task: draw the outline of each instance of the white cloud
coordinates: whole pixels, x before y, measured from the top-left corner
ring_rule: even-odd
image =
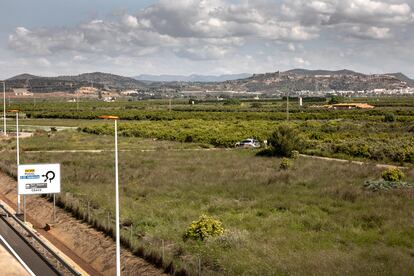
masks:
[[[318,28],[314,26],[303,26],[298,20],[289,21],[281,20],[276,11],[269,11],[269,1],[250,2],[246,0],[240,4],[231,4],[223,0],[186,0],[170,1],[162,0],[157,3],[140,11],[136,15],[124,14],[113,20],[94,20],[84,23],[72,28],[28,29],[21,27],[17,28],[14,33],[9,36],[9,47],[18,52],[30,55],[47,55],[65,52],[84,53],[98,53],[111,56],[133,55],[135,56],[146,55],[165,50],[190,58],[219,58],[230,52],[232,47],[238,46],[247,40],[261,40],[300,41],[313,39],[318,36]],[[238,45],[229,45],[228,40],[238,41]],[[201,54],[196,51],[206,51]]]
[[[39,66],[46,67],[50,67],[51,65],[50,61],[48,59],[44,58],[40,58],[36,59],[36,64]]]
[[[391,37],[390,30],[389,28],[384,27],[384,28],[373,26],[369,27],[353,26],[349,29],[349,33],[357,37],[369,39],[386,39]]]
[[[310,64],[310,62],[301,57],[295,57],[294,59],[295,65],[300,66],[309,66]]]
[[[414,35],[412,31],[414,27],[413,0],[257,0],[253,1],[243,0],[238,2],[230,0],[160,0],[154,4],[133,13],[122,13],[115,16],[83,22],[71,27],[18,27],[9,36],[8,45],[18,57],[27,59],[30,64],[52,69],[62,61],[67,62],[68,66],[80,65],[85,66],[80,68],[99,70],[99,66],[118,68],[124,73],[122,66],[127,66],[151,70],[179,70],[176,65],[185,66],[186,70],[207,70],[211,73],[236,71],[237,72],[272,69],[276,70],[280,67],[297,66],[332,66],[335,61],[349,64],[376,63],[360,57],[382,56],[383,64],[396,64],[395,59],[408,66],[414,62],[408,49],[414,41]],[[355,50],[350,55],[348,48]],[[324,50],[328,48],[332,48],[328,53]]]
[[[133,28],[138,27],[138,21],[136,17],[129,15],[125,15],[124,17],[123,15],[122,22],[127,26]]]

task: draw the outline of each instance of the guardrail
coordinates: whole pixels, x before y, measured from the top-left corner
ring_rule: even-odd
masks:
[[[69,264],[43,241],[28,227],[18,218],[4,207],[1,203],[0,205],[0,209],[4,211],[7,217],[10,218],[32,238],[36,241],[37,245],[40,245],[46,252],[50,254],[55,261],[53,262],[58,264],[56,265],[52,265],[52,261],[48,260],[43,256],[42,257],[47,263],[55,269],[59,271],[59,264],[68,272],[72,275],[82,275],[74,267]],[[3,219],[15,232],[35,250],[37,251],[33,246],[21,232],[17,231],[13,225],[5,219]],[[49,258],[50,260],[50,255]]]

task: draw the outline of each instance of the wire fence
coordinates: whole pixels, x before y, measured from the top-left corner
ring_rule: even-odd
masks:
[[[136,256],[144,259],[158,268],[162,269],[167,273],[177,275],[203,275],[203,265],[201,256],[183,255],[182,249],[175,243],[171,241],[147,236],[138,225],[134,225],[131,221],[121,219],[120,235],[121,245],[129,250]],[[98,204],[94,202],[85,194],[77,194],[63,191],[55,196],[56,205],[70,213],[76,218],[81,220],[90,225],[95,229],[101,232],[115,240],[115,216],[113,212],[107,209],[100,208]],[[4,172],[13,178],[17,180],[17,168],[15,160],[5,158],[0,161],[0,170]],[[50,202],[53,202],[53,195],[45,195]]]
[[[202,275],[203,270],[202,267],[201,256],[187,256],[177,259],[177,247],[175,243],[167,240],[145,236],[141,229],[131,221],[127,219],[121,220],[120,231],[120,238],[122,246],[130,251],[136,256],[144,259],[156,266],[163,269],[167,273],[178,275]],[[97,230],[101,232],[115,240],[115,215],[111,211],[100,208],[84,194],[76,194],[68,192],[61,192],[56,198],[56,205],[61,208],[71,213],[74,217],[87,223]],[[53,195],[48,196],[49,201],[53,201]]]

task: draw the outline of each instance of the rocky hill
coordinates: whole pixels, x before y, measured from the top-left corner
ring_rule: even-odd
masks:
[[[41,77],[28,74],[22,74],[6,80],[6,85],[8,89],[19,88],[26,88],[33,92],[54,92],[59,91],[72,92],[81,87],[86,86],[102,89],[113,90],[119,90],[148,88],[162,90],[166,88],[178,91],[183,90],[236,91],[259,92],[270,93],[290,91],[328,91],[332,90],[341,91],[367,91],[375,89],[399,89],[409,87],[414,87],[414,81],[401,73],[380,74],[368,75],[348,70],[331,71],[325,70],[316,70],[294,69],[289,71],[260,74],[255,74],[247,78],[214,82],[193,81],[183,82],[150,82],[142,81],[127,77],[99,72],[82,74],[75,76]]]
[[[253,74],[241,73],[243,74],[235,74],[213,75],[198,75],[194,74],[186,76],[182,75],[145,75],[145,74],[134,77],[135,79],[144,81],[161,82],[221,82],[229,80],[234,80],[248,78]]]
[[[314,91],[327,91],[331,90],[344,91],[364,91],[376,89],[397,89],[409,87],[414,87],[413,81],[401,73],[393,74],[380,74],[368,75],[347,70],[334,71],[320,70],[315,71],[300,69],[295,69],[290,71],[261,74],[254,74],[252,77],[241,80],[229,81],[224,83],[223,86],[226,90],[247,91],[255,92],[258,91],[264,92],[287,91],[301,91],[305,90]]]
[[[43,93],[60,91],[67,92],[72,92],[83,86],[91,86],[102,89],[113,89],[118,90],[144,88],[144,84],[140,81],[130,78],[106,73],[96,72],[94,73],[87,73],[74,76],[41,77],[28,74],[22,74],[6,80],[6,85],[8,89],[19,88],[26,88],[30,91],[36,93]]]

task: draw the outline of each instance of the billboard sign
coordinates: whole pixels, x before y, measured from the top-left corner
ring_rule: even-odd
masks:
[[[60,164],[31,164],[27,165],[18,165],[18,195],[47,194],[60,193]]]

